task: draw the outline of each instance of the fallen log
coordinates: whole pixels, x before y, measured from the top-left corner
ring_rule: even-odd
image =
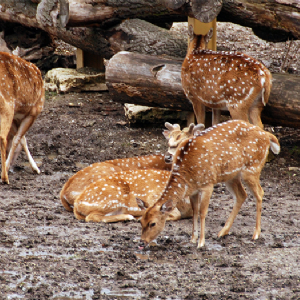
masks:
[[[117,102],[175,109],[189,111],[193,111],[192,105],[185,96],[181,84],[181,70],[182,60],[168,59],[160,57],[127,52],[123,51],[113,56],[110,60],[106,67],[106,83],[113,100]],[[268,104],[263,111],[262,118],[263,122],[272,125],[286,126],[300,128],[300,86],[299,84],[300,76],[285,74],[273,74],[273,84]]]

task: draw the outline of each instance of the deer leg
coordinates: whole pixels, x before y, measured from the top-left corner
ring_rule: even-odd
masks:
[[[200,202],[199,196],[200,197],[199,193],[196,194],[191,196],[190,197],[190,202],[192,207],[193,213],[193,231],[191,241],[191,243],[196,243],[198,238],[198,222]]]
[[[201,189],[201,195],[200,214],[200,237],[199,242],[197,248],[203,247],[205,244],[205,220],[208,210],[208,208],[210,200],[213,190],[213,184],[207,186],[206,187]]]
[[[257,212],[256,215],[256,225],[254,233],[252,238],[255,240],[260,236],[261,230],[261,216],[262,204],[262,200],[264,193],[264,192],[259,182],[259,175],[247,174],[243,174],[243,178],[248,188],[249,188],[253,195],[256,199]]]
[[[241,182],[240,176],[238,176],[233,179],[226,182],[226,185],[229,191],[230,191],[234,198],[234,205],[232,210],[222,230],[219,232],[218,237],[221,237],[226,235],[229,234],[229,231],[233,223],[235,218],[239,211],[247,196],[247,195],[243,186]]]
[[[15,151],[18,146],[19,145],[22,138],[31,126],[33,123],[36,117],[28,115],[25,119],[22,120],[22,121],[15,136],[14,136],[11,148],[7,159],[6,164],[7,168],[9,168],[11,164],[14,154]]]
[[[85,218],[86,222],[102,222],[109,223],[122,221],[131,220],[135,219],[135,217],[133,215],[129,214],[120,214],[116,215],[104,216],[98,212],[92,212]]]
[[[264,125],[262,124],[261,117],[261,113],[263,109],[263,107],[251,107],[249,111],[249,115],[250,123],[254,124],[254,125],[258,126],[262,129],[264,129]]]
[[[248,109],[244,109],[239,107],[239,109],[229,109],[230,114],[232,119],[238,120],[242,120],[248,122],[249,122],[248,115]]]
[[[1,112],[1,121],[0,140],[1,160],[2,169],[1,176],[2,182],[5,183],[9,184],[8,174],[7,171],[9,168],[6,164],[6,159],[7,143],[7,139],[13,119],[13,113],[14,112],[4,108]]]
[[[204,105],[200,102],[196,100],[192,102],[193,106],[193,109],[196,116],[197,122],[199,124],[205,124],[205,111],[206,113],[205,105]]]
[[[221,115],[221,110],[219,109],[212,109],[212,125],[215,125],[220,123]]]
[[[31,155],[31,154],[28,148],[27,142],[25,136],[26,135],[24,135],[21,140],[21,144],[27,156],[31,167],[33,171],[34,171],[38,174],[40,174],[40,171]]]

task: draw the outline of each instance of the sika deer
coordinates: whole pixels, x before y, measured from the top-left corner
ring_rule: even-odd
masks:
[[[144,212],[137,207],[136,197],[143,197],[148,205],[153,205],[155,201],[163,191],[168,179],[170,175],[170,171],[157,170],[153,169],[147,169],[145,170],[134,170],[117,173],[104,177],[88,186],[84,190],[76,199],[74,203],[74,213],[77,219],[83,219],[87,222],[91,221],[96,222],[115,222],[129,220],[142,216]],[[189,199],[182,198],[178,201],[177,206],[172,210],[168,216],[167,220],[178,220],[182,218],[187,218],[192,216],[192,210]]]
[[[267,158],[269,147],[277,155],[281,149],[277,139],[274,135],[244,121],[232,120],[218,125],[201,132],[200,136],[194,137],[183,141],[176,152],[173,160],[171,175],[164,191],[155,204],[148,208],[142,200],[137,200],[140,209],[147,209],[141,220],[142,228],[142,239],[146,245],[158,236],[165,226],[165,221],[169,213],[180,199],[190,195],[193,212],[193,233],[191,241],[195,243],[198,238],[198,213],[200,206],[200,219],[201,229],[198,247],[202,247],[205,243],[205,219],[214,184],[224,181],[235,200],[234,207],[225,225],[218,235],[220,237],[228,234],[235,218],[247,196],[240,179],[243,180],[256,199],[257,206],[256,227],[254,232],[253,239],[257,239],[261,231],[261,215],[263,191],[259,182],[261,171]],[[201,199],[196,195],[201,191]]]
[[[192,123],[187,127],[182,129],[184,130],[180,130],[180,126],[179,124],[175,124],[173,125],[167,122],[166,121],[165,125],[168,130],[163,130],[163,134],[168,141],[168,150],[166,154],[165,155],[165,161],[168,163],[172,163],[172,159],[180,143],[185,139],[189,138],[193,136],[201,133],[201,132],[205,127],[203,124],[199,124],[195,126],[196,125]]]
[[[161,170],[171,170],[171,164],[165,163],[163,155],[150,155],[146,156],[134,157],[132,158],[118,159],[95,163],[81,170],[75,174],[66,182],[61,191],[60,196],[61,201],[63,205],[67,211],[73,211],[72,207],[75,200],[87,186],[105,176],[111,175],[114,173],[124,171],[140,169],[147,169],[151,168]]]
[[[211,36],[212,30],[206,35],[195,35],[193,29],[191,24],[188,29],[190,41],[185,59],[182,66],[181,76],[183,89],[186,96],[192,103],[197,120],[197,122],[205,124],[205,106],[209,107],[213,109],[213,125],[220,123],[220,109],[227,108],[232,118],[251,122],[253,124],[263,128],[260,116],[261,112],[268,101],[272,84],[272,76],[268,69],[261,63],[248,55],[238,52],[231,52],[206,50],[206,46]]]
[[[22,140],[23,146],[26,141],[23,137],[31,126],[43,108],[44,100],[44,85],[40,71],[35,65],[9,53],[1,52],[0,55],[0,73],[1,77],[0,84],[0,114],[1,120],[0,141],[1,159],[2,169],[1,178],[3,182],[8,184],[9,182],[7,171],[9,168],[14,157],[15,151]],[[9,153],[6,159],[8,137],[10,130],[11,130],[14,122],[18,131],[14,134],[11,132],[14,136]]]

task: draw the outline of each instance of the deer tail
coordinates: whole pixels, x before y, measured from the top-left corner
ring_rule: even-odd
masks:
[[[270,147],[271,151],[275,154],[279,154],[280,150],[280,145],[278,139],[272,134],[268,132],[269,137],[270,141]]]
[[[68,211],[72,212],[73,210],[72,208],[67,200],[66,194],[64,189],[63,189],[60,194],[60,196],[61,202],[65,209]]]

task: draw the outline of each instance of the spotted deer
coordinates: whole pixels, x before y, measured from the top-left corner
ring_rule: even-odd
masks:
[[[153,205],[155,199],[157,199],[164,189],[166,183],[170,175],[170,171],[153,169],[146,169],[144,170],[132,170],[123,172],[115,173],[109,176],[104,177],[86,187],[80,195],[76,199],[74,203],[74,214],[77,219],[81,220],[97,222],[116,222],[134,219],[143,215],[144,211],[139,208],[136,201],[136,197],[143,197],[147,205]],[[192,216],[192,210],[188,197],[178,200],[177,204],[168,215],[167,220],[178,220],[182,218],[188,218]]]
[[[147,169],[151,168],[161,170],[171,170],[171,164],[167,164],[164,160],[164,155],[149,155],[147,156],[141,156],[129,158],[110,160],[102,162],[95,163],[81,170],[72,176],[65,184],[62,189],[60,193],[60,197],[62,204],[67,211],[73,211],[72,207],[75,200],[87,186],[106,176],[111,175],[118,172],[125,171],[140,169]]]
[[[24,136],[42,110],[44,102],[44,85],[40,71],[35,65],[9,53],[0,52],[0,113],[1,121],[0,138],[1,160],[2,169],[1,178],[3,183],[9,183],[8,170],[14,158],[16,150],[21,141],[23,146],[25,141]],[[7,156],[7,143],[10,138],[8,138],[10,131],[14,136],[11,142],[9,154]],[[15,125],[16,133],[11,127]]]
[[[257,210],[256,215],[256,226],[252,239],[257,239],[261,232],[261,215],[263,191],[259,182],[261,171],[267,158],[269,147],[277,155],[281,149],[276,137],[257,126],[238,120],[233,120],[216,125],[201,132],[199,136],[184,140],[179,146],[174,156],[171,173],[164,191],[155,204],[151,206],[141,200],[137,200],[139,207],[146,211],[141,219],[142,233],[141,239],[147,244],[158,236],[164,228],[166,219],[169,213],[180,199],[190,195],[193,212],[193,233],[191,242],[196,243],[198,236],[198,216],[200,207],[200,223],[201,227],[198,248],[205,245],[205,218],[207,214],[209,202],[213,191],[214,184],[224,182],[233,196],[235,202],[231,213],[223,228],[218,235],[220,237],[228,234],[234,220],[247,196],[241,181],[242,179],[256,199]],[[201,192],[201,198],[196,196]]]
[[[205,106],[212,108],[213,112],[213,125],[220,123],[220,110],[226,108],[228,109],[232,118],[247,121],[262,128],[261,113],[268,101],[272,84],[272,76],[268,69],[261,63],[255,59],[245,54],[238,52],[212,51],[207,49],[207,44],[212,34],[212,30],[209,31],[207,35],[195,35],[191,24],[188,29],[188,33],[190,41],[188,47],[187,54],[183,63],[181,74],[182,85],[185,95],[192,103],[197,122],[205,124]]]
[[[203,124],[199,124],[195,125],[196,124],[192,123],[187,127],[180,130],[180,126],[179,124],[175,124],[173,125],[166,121],[165,126],[168,130],[164,130],[163,133],[168,142],[168,149],[166,154],[165,155],[165,161],[168,163],[172,163],[172,158],[176,151],[179,145],[183,140],[191,137],[200,133],[205,127]]]

